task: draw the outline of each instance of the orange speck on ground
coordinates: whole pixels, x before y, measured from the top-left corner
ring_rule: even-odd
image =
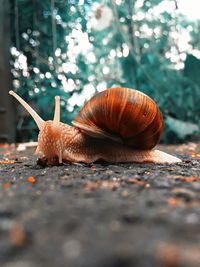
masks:
[[[196,176],[174,176],[174,179],[178,181],[178,180],[183,182],[188,183],[196,182],[198,179],[198,177]]]
[[[178,202],[176,198],[170,197],[168,200],[168,205],[171,206],[178,206],[179,203]]]
[[[127,181],[128,183],[133,184],[140,186],[150,187],[150,184],[145,181],[139,180],[141,179],[133,178],[129,178]]]
[[[27,182],[32,183],[30,184],[35,184],[36,182],[36,178],[34,176],[30,176],[27,178]]]
[[[10,234],[10,240],[13,245],[17,247],[20,247],[25,245],[27,241],[27,237],[25,232],[22,226],[23,225],[21,225],[17,223],[16,223],[11,227],[10,231],[9,236]]]
[[[10,186],[10,184],[8,183],[3,183],[2,186],[3,189],[8,189]]]
[[[17,161],[14,160],[0,160],[0,164],[13,164]]]

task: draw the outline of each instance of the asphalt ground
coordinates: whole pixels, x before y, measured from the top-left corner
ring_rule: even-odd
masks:
[[[83,164],[66,164],[59,166],[47,167],[38,165],[32,148],[11,145],[0,145],[0,267],[127,267],[159,267],[200,267],[200,144],[190,143],[177,146],[162,146],[161,149],[181,158],[183,162],[171,165],[139,164],[132,163],[124,164],[109,164],[105,163]]]

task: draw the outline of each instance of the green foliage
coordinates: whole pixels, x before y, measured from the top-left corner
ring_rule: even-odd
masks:
[[[199,50],[199,32],[200,26],[199,22],[189,22],[182,16],[178,14],[174,3],[174,12],[163,11],[159,14],[154,10],[164,1],[160,0],[147,1],[127,0],[116,1],[66,0],[33,0],[11,0],[12,38],[11,60],[13,79],[13,84],[19,94],[29,102],[34,102],[42,118],[49,119],[53,118],[54,100],[55,95],[61,95],[62,121],[69,123],[75,117],[83,103],[89,99],[94,93],[109,87],[120,86],[135,88],[142,91],[154,99],[161,109],[165,122],[165,132],[162,141],[166,143],[179,142],[198,138],[198,131],[200,111],[199,96],[200,79],[198,74],[200,62],[192,53],[194,49]],[[28,130],[26,136],[20,136],[18,140],[36,139],[36,132],[33,122],[20,113],[22,123],[18,125],[19,133],[23,128]],[[179,37],[186,32],[190,36],[189,47],[182,49],[179,43]]]
[[[180,142],[186,140],[198,140],[199,131],[199,127],[195,124],[194,123],[186,122],[176,119],[173,118],[169,116],[167,116],[165,122],[167,129],[165,135],[169,138],[171,143],[176,143],[177,141],[177,139],[173,137],[178,137],[178,139]]]

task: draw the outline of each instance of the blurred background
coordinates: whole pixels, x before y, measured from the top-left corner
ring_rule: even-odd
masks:
[[[68,123],[75,117],[84,103],[96,93],[110,87],[124,87],[135,88],[145,93],[154,99],[162,111],[165,122],[165,131],[162,139],[162,143],[177,143],[199,139],[200,97],[200,6],[199,0],[108,0],[102,1],[80,0],[0,0],[0,120],[0,142],[6,142],[36,140],[38,131],[34,122],[24,110],[8,94],[9,89],[13,89],[33,107],[44,120],[53,119],[54,103],[54,95],[61,95],[62,121]]]

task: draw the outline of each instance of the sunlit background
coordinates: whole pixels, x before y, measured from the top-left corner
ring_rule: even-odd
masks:
[[[200,61],[200,14],[199,10],[200,4],[198,0],[154,0],[150,1],[144,0],[111,0],[107,1],[77,0],[45,0],[41,1],[19,0],[11,0],[11,25],[12,45],[10,49],[11,57],[11,64],[14,90],[35,107],[43,119],[51,119],[53,115],[54,101],[54,95],[60,95],[62,99],[62,121],[69,123],[77,114],[79,110],[87,100],[97,92],[110,87],[125,87],[136,88],[152,97],[158,104],[163,114],[165,121],[165,132],[162,141],[166,143],[171,143],[189,140],[195,140],[199,139],[200,95],[200,77],[199,73]],[[37,130],[34,123],[19,106],[18,112],[17,135],[18,141],[35,139]]]

